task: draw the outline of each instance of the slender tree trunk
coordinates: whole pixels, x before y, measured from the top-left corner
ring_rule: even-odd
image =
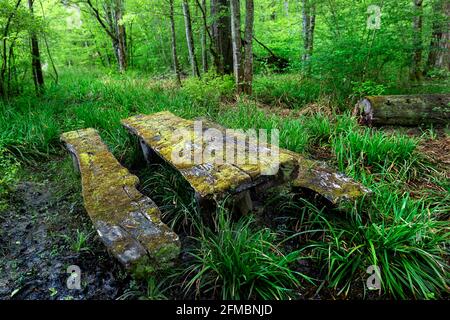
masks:
[[[211,0],[211,15],[213,19],[212,28],[212,34],[214,50],[217,56],[214,60],[214,64],[217,70],[221,74],[233,74],[233,57],[231,33],[230,0]]]
[[[208,70],[208,64],[207,43],[207,35],[208,29],[206,12],[207,12],[206,0],[202,0],[201,6],[202,18],[202,24],[203,22],[201,37],[202,60],[202,69],[205,74]]]
[[[181,72],[178,57],[177,51],[176,32],[174,14],[174,0],[169,0],[169,13],[171,28],[171,37],[173,65],[174,71],[175,72],[178,85],[181,85]]]
[[[32,70],[33,78],[37,94],[41,94],[44,89],[44,79],[42,69],[40,52],[39,47],[39,43],[36,32],[33,29],[30,36],[31,40]],[[33,8],[34,0],[28,0],[29,9],[32,17],[34,13]]]
[[[115,2],[114,27],[116,31],[117,43],[117,53],[119,69],[119,72],[125,72],[127,68],[127,53],[126,38],[126,34],[125,25],[121,21],[123,17],[124,5],[122,0],[116,0]]]
[[[450,70],[450,30],[449,26],[450,16],[450,2],[441,0],[434,3],[433,12],[435,17],[435,21],[433,21],[431,42],[426,68],[426,72],[433,68]]]
[[[186,37],[189,54],[189,57],[192,71],[192,75],[195,77],[200,77],[200,74],[196,56],[195,53],[195,48],[191,21],[190,10],[188,0],[183,0],[182,4],[184,16],[185,24]]]
[[[21,0],[17,0],[15,7],[12,13],[8,17],[4,26],[3,32],[2,49],[2,62],[0,70],[0,97],[6,97],[7,93],[7,84],[5,81],[6,71],[11,68],[11,63],[8,64],[7,54],[8,48],[8,42],[9,36],[8,38],[11,23],[20,5]],[[10,46],[10,53],[13,50],[14,42]]]
[[[106,15],[106,23],[104,20],[98,9],[93,5],[91,0],[86,0],[87,5],[90,7],[94,16],[104,30],[111,39],[114,53],[117,61],[119,72],[124,72],[127,68],[127,55],[126,32],[125,25],[119,21],[123,18],[124,8],[123,0],[113,0],[103,3],[103,8]]]
[[[414,7],[413,28],[413,50],[411,71],[410,78],[412,80],[420,80],[423,75],[421,66],[422,60],[423,47],[422,40],[423,13],[423,0],[413,0]]]
[[[233,67],[234,73],[237,92],[239,94],[243,92],[243,81],[242,54],[241,50],[242,46],[241,34],[240,21],[240,0],[230,0],[231,20],[231,25],[233,56]]]
[[[310,60],[313,53],[315,24],[316,14],[315,12],[316,8],[315,3],[312,3],[311,0],[302,0],[302,29],[304,48],[304,53],[302,57],[302,60],[306,68],[307,73],[309,74],[311,70],[310,65]]]
[[[253,38],[254,16],[254,4],[253,0],[246,0],[246,10],[245,33],[245,44],[244,51],[245,49],[244,70],[244,86],[243,90],[245,94],[252,95],[253,70]]]

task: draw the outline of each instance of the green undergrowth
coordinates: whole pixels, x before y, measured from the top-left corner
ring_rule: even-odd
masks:
[[[19,166],[38,168],[49,162],[41,176],[52,176],[61,186],[58,191],[60,197],[79,193],[79,176],[66,174],[72,170],[69,158],[62,163],[58,161],[65,152],[58,138],[62,132],[90,127],[96,128],[117,158],[128,167],[136,169],[141,181],[140,188],[156,202],[161,209],[164,221],[176,230],[192,237],[194,244],[185,249],[189,258],[174,278],[187,296],[227,298],[280,299],[296,297],[313,276],[297,271],[299,257],[308,256],[315,263],[325,287],[339,297],[354,297],[356,292],[364,291],[368,266],[379,265],[381,272],[381,297],[432,299],[444,296],[448,290],[448,214],[450,210],[449,183],[446,175],[441,173],[418,152],[420,137],[413,138],[399,132],[390,133],[377,129],[360,127],[348,111],[341,112],[342,101],[335,101],[336,106],[331,114],[318,112],[312,115],[286,117],[258,109],[261,102],[272,105],[283,104],[298,109],[330,93],[326,87],[291,75],[268,75],[255,79],[255,93],[253,98],[234,98],[231,79],[220,79],[210,75],[201,80],[185,80],[182,88],[177,88],[171,80],[159,81],[142,77],[67,72],[61,76],[60,86],[48,87],[46,94],[39,98],[22,96],[0,104],[0,199],[5,199],[17,181]],[[265,198],[266,209],[277,218],[273,221],[294,220],[296,227],[289,231],[256,224],[251,216],[236,220],[230,219],[225,209],[217,213],[216,228],[203,224],[189,188],[177,172],[163,164],[153,164],[142,171],[142,158],[137,141],[122,128],[119,120],[138,113],[151,113],[168,110],[184,118],[208,117],[226,127],[238,129],[279,129],[281,147],[310,156],[319,148],[327,150],[329,164],[373,190],[370,197],[343,207],[338,212],[321,209],[317,203],[306,203],[294,195],[270,195]],[[146,296],[167,297],[170,293],[160,291],[159,283],[149,279]],[[87,240],[82,233],[75,240],[74,250],[82,250]],[[436,188],[413,189],[411,181],[433,184]],[[294,238],[299,240],[290,252],[283,246]],[[136,296],[131,290],[127,297]]]

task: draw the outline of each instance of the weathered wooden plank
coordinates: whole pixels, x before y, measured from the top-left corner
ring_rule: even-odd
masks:
[[[180,249],[180,244],[178,236],[160,220],[160,211],[154,202],[149,198],[141,194],[136,188],[139,180],[118,162],[108,149],[94,129],[86,129],[62,134],[61,138],[74,158],[76,166],[81,174],[83,195],[85,208],[98,232],[100,238],[112,254],[126,267],[135,269],[144,268],[148,271],[164,268],[170,265],[172,260],[178,256]]]
[[[281,149],[279,151],[276,159],[279,164],[273,171],[274,157],[270,156],[271,145],[261,146],[257,144],[254,138],[243,133],[231,131],[203,120],[199,135],[193,120],[187,120],[176,116],[166,111],[149,115],[139,115],[122,120],[122,125],[141,140],[145,145],[151,149],[180,172],[200,197],[205,199],[212,198],[219,198],[227,194],[236,194],[261,184],[276,181],[280,183],[290,180],[296,176],[298,166],[297,162],[293,156]],[[173,153],[181,149],[188,150],[184,161],[174,160]],[[208,129],[215,129],[221,140],[210,140],[202,134],[212,131]],[[227,145],[232,147],[227,151],[231,154],[242,157],[241,161],[228,161],[226,153]],[[217,150],[211,157],[201,157],[205,154],[209,154],[208,150]],[[179,134],[180,130],[184,130],[183,134]],[[251,157],[255,161],[249,161]]]
[[[331,169],[324,164],[317,161],[310,160],[297,155],[299,166],[299,173],[297,178],[293,181],[292,186],[311,190],[321,195],[334,204],[350,201],[354,201],[365,196],[370,195],[372,191],[345,175]]]

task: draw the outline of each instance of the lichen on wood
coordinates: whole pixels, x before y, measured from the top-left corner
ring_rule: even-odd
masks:
[[[297,175],[298,164],[294,157],[283,149],[279,149],[277,158],[269,156],[271,145],[261,146],[255,142],[255,138],[243,133],[228,130],[216,124],[202,120],[201,132],[196,131],[195,122],[178,117],[167,111],[147,115],[138,115],[122,120],[123,126],[135,135],[162,158],[180,172],[199,196],[206,199],[223,197],[228,194],[237,194],[258,185],[271,181],[282,183],[292,179]],[[221,137],[220,141],[206,139],[204,133],[212,129]],[[184,157],[185,161],[174,161],[173,156],[181,149],[188,150]],[[226,158],[227,152],[244,158],[237,162],[235,157],[231,162]],[[214,155],[210,157],[204,157],[210,150],[214,150]],[[232,147],[227,151],[227,145]],[[258,160],[252,162],[250,158]],[[264,158],[263,154],[269,154]]]
[[[108,149],[94,128],[64,133],[61,138],[77,162],[82,181],[82,190],[85,208],[98,232],[100,238],[112,254],[127,268],[138,270],[155,270],[168,267],[179,254],[180,250],[180,244],[178,236],[160,220],[160,211],[154,202],[149,198],[141,194],[136,188],[139,180],[118,162]]]
[[[321,162],[310,160],[298,155],[299,171],[298,177],[293,181],[292,186],[311,190],[321,195],[333,204],[337,204],[350,201],[351,202],[368,195],[372,193],[369,189],[345,175],[331,169]]]

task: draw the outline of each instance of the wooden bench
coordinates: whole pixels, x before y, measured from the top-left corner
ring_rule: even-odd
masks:
[[[176,116],[166,111],[148,115],[138,115],[121,121],[123,126],[138,137],[146,159],[150,160],[154,152],[179,171],[195,191],[197,200],[201,202],[207,199],[219,199],[231,194],[234,198],[243,215],[252,209],[249,189],[256,187],[263,189],[295,179],[298,172],[298,164],[294,156],[280,148],[277,157],[278,163],[276,172],[272,170],[273,163],[268,157],[266,161],[248,162],[241,164],[227,162],[217,163],[214,158],[182,163],[173,160],[174,148],[182,146],[190,146],[191,153],[188,158],[195,160],[196,148],[201,152],[217,148],[217,141],[210,141],[197,136],[194,132],[194,120],[187,120]],[[213,129],[220,133],[224,144],[232,139],[235,143],[229,143],[235,148],[233,152],[236,156],[239,152],[244,152],[247,156],[254,155],[269,154],[270,145],[249,144],[250,140],[254,138],[238,132],[231,132],[216,124],[202,120],[202,132]],[[181,130],[185,130],[186,134],[181,136],[174,137]]]
[[[137,271],[141,270],[150,271],[166,268],[172,264],[172,260],[178,256],[180,251],[179,237],[160,220],[160,211],[154,202],[149,198],[141,194],[136,188],[139,180],[118,162],[102,141],[96,130],[92,129],[85,129],[62,134],[61,138],[72,156],[75,167],[81,175],[84,205],[101,239],[111,253],[126,267]]]
[[[320,162],[307,159],[299,155],[297,155],[299,166],[299,174],[292,184],[296,188],[308,189],[322,196],[333,204],[336,205],[345,202],[352,202],[365,196],[371,195],[372,191],[342,173],[337,172]]]

